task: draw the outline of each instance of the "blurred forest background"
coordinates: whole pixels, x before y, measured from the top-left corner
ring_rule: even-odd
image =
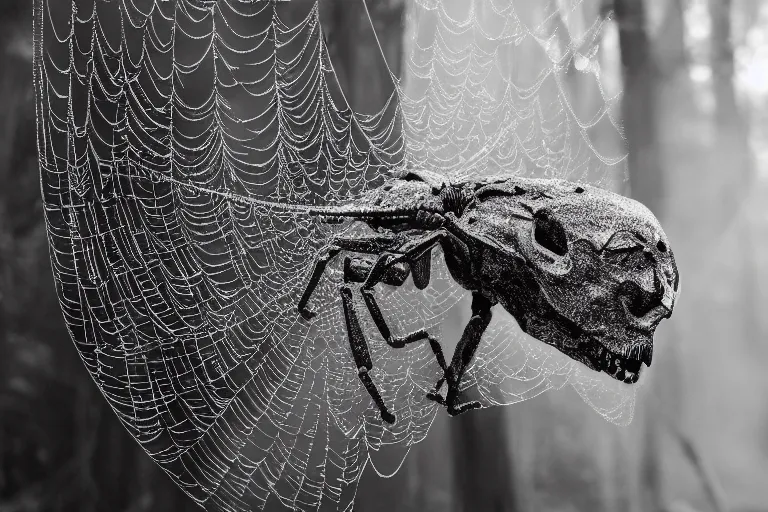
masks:
[[[356,511],[481,511],[768,512],[768,321],[763,313],[768,303],[766,254],[768,238],[768,2],[758,0],[584,0],[596,17],[614,11],[599,48],[604,84],[613,91],[624,90],[622,109],[630,154],[630,181],[616,187],[647,204],[660,218],[673,244],[682,277],[682,294],[674,317],[659,327],[651,382],[642,387],[632,426],[617,428],[597,416],[571,389],[548,393],[515,406],[478,411],[452,420],[440,413],[427,440],[413,449],[400,473],[386,481],[367,470],[358,493]],[[66,332],[53,287],[39,194],[32,81],[31,0],[0,1],[0,512],[64,511],[87,512],[191,511],[197,509],[150,460],[116,420],[82,366]],[[387,79],[376,62],[378,50],[360,33],[368,22],[359,0],[322,0],[329,46],[344,89],[356,110],[376,109],[390,89],[371,87],[371,76]],[[367,0],[389,64],[399,73],[405,3],[401,0]],[[535,0],[520,0],[518,9],[535,11],[541,4]],[[579,88],[579,73],[573,69],[571,87]],[[579,101],[596,101],[582,94]]]

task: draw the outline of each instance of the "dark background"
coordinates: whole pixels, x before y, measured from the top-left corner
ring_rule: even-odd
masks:
[[[356,511],[703,511],[768,512],[768,361],[765,252],[768,247],[768,189],[768,4],[759,0],[585,0],[596,16],[612,9],[616,13],[603,37],[599,55],[605,82],[624,90],[622,110],[629,148],[630,181],[617,187],[647,204],[661,220],[674,247],[682,277],[682,293],[674,317],[659,327],[652,382],[641,388],[633,425],[618,428],[597,417],[572,390],[555,391],[510,407],[478,411],[453,420],[440,415],[426,441],[413,450],[401,472],[386,481],[367,471],[358,494]],[[193,505],[150,460],[119,425],[82,366],[64,328],[51,277],[37,173],[31,60],[31,0],[4,0],[0,5],[0,512],[31,511],[123,512],[195,510]],[[388,80],[376,62],[378,50],[360,32],[367,22],[357,0],[323,0],[329,45],[343,88],[356,110],[374,109],[391,89],[371,87],[371,75]],[[400,73],[404,6],[402,0],[368,0],[389,64]],[[537,10],[539,1],[520,0],[518,9]]]

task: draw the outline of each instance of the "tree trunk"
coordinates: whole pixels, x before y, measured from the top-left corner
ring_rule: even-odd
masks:
[[[517,504],[512,462],[507,441],[507,426],[503,407],[493,407],[459,416],[451,422],[454,451],[453,463],[454,487],[456,492],[457,510],[465,512],[481,511],[496,512],[515,512],[520,510]]]
[[[619,28],[620,51],[623,70],[624,95],[622,109],[625,132],[629,147],[628,163],[632,196],[641,201],[658,217],[662,216],[663,194],[663,178],[656,134],[657,82],[658,73],[653,61],[650,45],[646,30],[646,17],[644,1],[636,0],[615,0],[615,13]]]
[[[520,509],[517,501],[514,468],[508,440],[509,426],[505,416],[505,407],[493,407],[491,408],[472,411],[448,420],[450,435],[448,440],[452,447],[454,510],[461,512],[485,511],[492,512],[516,512]],[[450,316],[445,330],[454,334],[458,339],[470,318],[468,300],[463,300],[455,306],[456,313]],[[445,414],[444,410],[438,413]]]
[[[713,79],[712,83],[715,102],[715,120],[719,146],[714,157],[721,168],[730,170],[728,179],[725,183],[723,198],[727,222],[725,229],[735,224],[744,250],[740,251],[741,265],[740,277],[742,294],[741,323],[745,340],[762,338],[762,326],[757,309],[759,294],[754,277],[757,273],[758,264],[755,260],[755,252],[749,213],[745,209],[748,203],[749,190],[755,174],[749,142],[749,126],[738,104],[734,82],[735,71],[731,17],[733,13],[732,0],[709,0],[709,12],[712,25],[710,63]]]
[[[715,116],[720,129],[727,128],[738,123],[740,118],[733,81],[734,71],[734,58],[731,37],[731,8],[732,0],[709,0],[708,4],[711,23],[711,47],[710,62],[713,78],[713,90],[715,98]]]
[[[678,73],[687,69],[689,58],[684,39],[685,32],[684,17],[684,11],[682,0],[663,0],[664,12],[657,36],[653,44],[654,50],[653,54],[659,73],[663,79],[674,79]]]
[[[709,0],[709,11],[711,22],[710,59],[713,93],[715,100],[715,120],[719,142],[717,156],[722,159],[721,164],[733,170],[728,180],[732,185],[728,195],[726,207],[736,212],[740,207],[743,195],[752,179],[752,166],[750,154],[747,123],[738,105],[734,83],[734,58],[731,23],[732,0]]]
[[[664,184],[657,132],[657,92],[659,74],[654,62],[647,31],[645,4],[639,0],[615,0],[615,13],[619,28],[619,40],[623,74],[624,97],[622,105],[622,114],[629,150],[628,161],[631,196],[643,203],[660,219],[664,216]],[[659,425],[652,412],[645,415],[643,442],[646,448],[641,450],[640,475],[640,485],[645,491],[644,510],[659,511],[664,510],[660,450]],[[657,386],[664,375],[657,375]]]

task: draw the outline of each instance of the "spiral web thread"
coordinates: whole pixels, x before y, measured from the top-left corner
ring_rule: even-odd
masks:
[[[406,79],[394,82],[390,99],[374,116],[351,112],[335,78],[319,22],[322,3],[179,0],[71,1],[35,0],[35,77],[42,190],[55,280],[66,322],[83,362],[126,428],[184,490],[209,510],[272,510],[278,505],[297,510],[350,510],[361,472],[384,446],[404,457],[408,447],[424,438],[439,407],[423,396],[440,374],[427,346],[391,350],[363,317],[374,364],[372,375],[398,422],[385,426],[357,377],[339,308],[339,265],[332,266],[314,294],[315,321],[303,322],[294,309],[313,258],[335,231],[364,232],[359,225],[328,226],[307,213],[312,209],[349,201],[404,167],[428,169],[458,180],[500,173],[571,178],[605,184],[623,169],[623,155],[607,156],[594,141],[618,132],[614,119],[616,100],[601,93],[595,51],[600,20],[575,35],[573,19],[589,18],[590,6],[577,2],[540,3],[530,19],[508,0],[417,1],[408,6]],[[508,315],[497,314],[468,374],[465,389],[488,405],[518,402],[570,382],[597,411],[618,424],[631,419],[633,393],[612,387],[560,354],[523,335]],[[435,276],[428,290],[379,287],[380,304],[396,333],[426,327],[434,334],[461,294],[434,253]],[[573,63],[598,91],[595,111],[585,115],[573,111],[567,80]]]

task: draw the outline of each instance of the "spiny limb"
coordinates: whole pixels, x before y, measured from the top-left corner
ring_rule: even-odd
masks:
[[[380,333],[387,343],[394,348],[401,348],[410,343],[424,339],[427,339],[439,365],[444,372],[439,385],[447,378],[448,370],[440,343],[423,329],[400,337],[393,336],[376,301],[372,290],[375,285],[384,280],[390,270],[405,262],[411,267],[414,277],[414,281],[421,290],[427,286],[430,278],[431,251],[435,246],[440,245],[447,240],[457,241],[455,235],[444,229],[437,229],[429,234],[404,245],[400,248],[399,252],[390,251],[379,256],[370,271],[361,288],[361,293],[371,316]],[[427,395],[439,396],[438,385],[433,392]],[[465,260],[470,257],[467,253]],[[459,246],[465,247],[463,243]]]
[[[414,270],[414,281],[419,280],[422,288],[427,286],[430,272],[431,250],[450,234],[441,230],[430,234],[405,245],[401,254],[390,252],[380,256],[370,269],[361,289],[361,295],[374,322],[385,341],[393,348],[402,348],[408,344],[422,340],[427,339],[441,369],[445,372],[447,367],[444,355],[441,346],[438,341],[425,330],[421,329],[403,336],[393,336],[377,302],[371,288],[380,282],[397,285],[401,285],[407,276],[403,266],[404,261],[392,262],[393,258],[404,257],[409,267],[413,262],[410,258],[415,255],[419,270],[419,276]],[[353,260],[347,259],[345,263],[345,281],[360,281],[359,270],[368,266],[359,260],[353,266]],[[371,276],[379,264],[377,278],[372,280]],[[372,283],[370,288],[366,288],[365,283]]]
[[[371,290],[360,290],[368,310],[377,328],[386,342],[393,348],[401,348],[411,343],[427,339],[440,366],[445,372],[447,365],[439,342],[423,328],[404,336],[393,336]],[[363,270],[367,275],[372,267],[372,261],[361,258],[351,258],[347,257],[344,264],[344,282],[362,282],[366,279],[362,274]],[[408,274],[408,266],[403,264],[397,264],[389,268],[383,275],[382,282],[395,286],[402,285]]]
[[[437,339],[422,328],[403,336],[396,336],[392,335],[391,331],[371,290],[365,290],[361,290],[364,301],[371,316],[380,333],[389,346],[393,348],[402,348],[409,344],[427,339],[438,363],[443,372],[447,372],[447,364],[440,344]]]
[[[421,290],[425,289],[429,284],[431,277],[431,249],[410,264],[412,273],[414,286],[418,289]]]
[[[480,402],[474,401],[463,403],[458,403],[459,397],[461,380],[475,353],[485,331],[490,323],[492,316],[491,308],[496,304],[475,291],[473,295],[472,308],[472,315],[454,352],[451,363],[445,373],[445,377],[439,380],[434,389],[427,394],[427,398],[447,407],[449,415],[454,416],[481,406]],[[446,398],[443,399],[439,391],[445,381],[448,387]]]
[[[372,237],[354,238],[334,237],[330,243],[316,259],[309,280],[299,301],[297,307],[299,312],[305,320],[310,320],[315,316],[315,312],[308,310],[307,305],[323,274],[328,263],[342,251],[371,254],[378,254],[397,245],[398,241],[392,236],[374,236]]]
[[[340,290],[350,346],[358,371],[358,376],[371,397],[379,409],[382,420],[393,425],[396,419],[395,415],[389,412],[375,384],[370,377],[369,372],[373,367],[367,342],[359,322],[352,298],[352,293],[349,287],[344,286]]]
[[[298,303],[297,308],[299,312],[305,320],[310,320],[317,314],[306,307],[311,296],[324,272],[327,265],[342,249],[336,245],[331,245],[326,249],[325,253],[319,256],[315,261],[310,278]]]

